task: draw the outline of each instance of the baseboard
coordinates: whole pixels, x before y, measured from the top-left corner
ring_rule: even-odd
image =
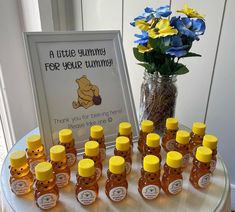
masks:
[[[235,184],[231,184],[231,207],[234,212],[235,210]]]

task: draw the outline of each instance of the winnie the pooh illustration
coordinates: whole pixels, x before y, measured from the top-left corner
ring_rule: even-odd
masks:
[[[96,85],[90,84],[92,83],[88,80],[86,75],[84,75],[80,78],[75,80],[78,85],[77,94],[78,95],[78,99],[77,101],[73,101],[72,104],[73,108],[76,109],[80,107],[82,107],[86,109],[94,105],[100,105],[102,100],[100,95],[99,93],[99,89]]]

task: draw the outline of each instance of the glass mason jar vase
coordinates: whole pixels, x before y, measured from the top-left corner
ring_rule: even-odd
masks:
[[[157,73],[150,74],[145,71],[144,77],[141,87],[140,99],[139,122],[146,119],[154,121],[155,131],[156,132],[162,135],[164,130],[166,119],[170,117],[174,117],[177,94],[176,77],[175,75],[169,75],[162,76]]]

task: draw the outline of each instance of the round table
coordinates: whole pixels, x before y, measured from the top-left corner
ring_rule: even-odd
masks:
[[[128,195],[126,199],[119,203],[114,203],[109,200],[105,194],[104,189],[106,178],[106,173],[108,165],[108,158],[113,155],[113,148],[107,148],[107,156],[104,163],[103,176],[99,181],[99,197],[93,205],[84,207],[77,202],[74,189],[76,181],[75,174],[76,176],[76,164],[71,171],[71,181],[68,186],[60,190],[60,199],[57,205],[52,211],[80,211],[102,211],[100,212],[109,211],[149,211],[191,211],[203,212],[208,211],[231,211],[230,196],[230,184],[227,169],[222,159],[218,157],[217,167],[212,177],[210,186],[206,189],[202,190],[196,190],[188,181],[191,165],[183,172],[183,191],[179,194],[175,196],[167,196],[162,190],[156,200],[148,201],[142,199],[137,190],[137,183],[140,176],[141,158],[137,151],[136,144],[134,145],[132,171],[128,178]],[[21,197],[15,196],[11,191],[9,185],[9,156],[14,150],[25,149],[26,145],[25,142],[27,136],[40,133],[36,128],[16,143],[9,152],[3,164],[1,175],[1,180],[2,192],[6,201],[3,201],[8,207],[7,211],[35,211],[33,212],[41,211],[36,205],[33,198],[33,192]],[[165,158],[165,153],[162,153],[163,159]],[[81,153],[78,157],[78,161],[81,157]]]

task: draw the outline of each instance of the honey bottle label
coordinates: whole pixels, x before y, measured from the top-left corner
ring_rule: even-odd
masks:
[[[67,163],[70,168],[75,162],[76,160],[76,155],[72,153],[66,153]]]
[[[101,172],[102,173],[100,168],[96,168],[95,170],[96,176],[97,181],[101,176]]]
[[[30,169],[31,173],[35,174],[35,169],[36,165],[38,165],[40,163],[46,161],[42,159],[40,160],[36,160],[31,162],[30,165]]]
[[[11,188],[13,192],[17,195],[22,195],[27,194],[30,190],[30,184],[29,180],[23,179],[18,179],[11,183]]]
[[[106,152],[105,148],[101,148],[99,149],[101,161],[105,160],[106,156]]]
[[[209,185],[210,181],[211,174],[209,173],[207,174],[206,174],[200,177],[198,181],[198,185],[202,188],[205,188]]]
[[[158,186],[154,185],[148,185],[144,187],[143,186],[142,193],[142,194],[146,199],[151,200],[156,198],[159,194],[160,190]]]
[[[176,194],[180,192],[182,189],[183,181],[182,179],[178,179],[170,183],[168,187],[168,191],[172,194]]]
[[[166,149],[169,151],[173,151],[174,149],[175,139],[171,139],[167,141],[166,144]]]
[[[46,193],[48,194],[44,194],[40,196],[37,200],[37,203],[40,208],[46,210],[46,209],[50,209],[56,206],[57,200],[58,200],[58,196],[52,193]]]
[[[116,202],[118,202],[122,200],[126,197],[127,191],[125,187],[119,186],[121,187],[115,187],[110,190],[109,195],[110,199]]]
[[[57,173],[56,176],[56,183],[59,188],[66,186],[69,182],[69,175],[66,173]]]
[[[95,203],[96,197],[96,192],[92,190],[82,190],[82,191],[78,193],[77,198],[81,204],[85,205],[89,205],[93,203],[94,201]]]
[[[216,167],[216,161],[215,160],[211,160],[210,166],[210,170],[212,174],[213,173]]]

